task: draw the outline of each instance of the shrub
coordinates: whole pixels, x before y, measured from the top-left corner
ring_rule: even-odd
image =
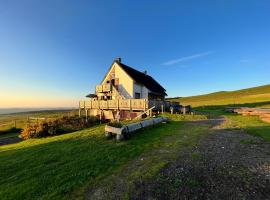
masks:
[[[120,122],[114,121],[112,121],[108,123],[108,125],[113,127],[120,128],[123,126]]]
[[[96,124],[97,124],[98,120],[96,117],[89,117],[87,121],[83,118],[76,116],[69,117],[65,116],[64,117],[57,119],[49,121],[43,121],[36,124],[27,124],[26,126],[21,133],[21,137],[25,139],[33,138],[37,138],[56,135],[67,133],[79,130],[90,127]]]

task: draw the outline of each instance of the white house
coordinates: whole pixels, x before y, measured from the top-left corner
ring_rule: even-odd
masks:
[[[136,70],[126,65],[121,62],[121,58],[117,58],[112,64],[102,81],[101,84],[96,86],[96,90],[94,94],[87,95],[87,97],[100,100],[128,99],[131,99],[164,100],[165,96],[167,96],[166,91],[156,80],[146,73],[146,71],[142,72]]]
[[[112,64],[99,85],[96,84],[95,93],[87,95],[90,99],[79,102],[79,112],[84,111],[87,119],[87,115],[96,116],[106,119],[132,119],[138,116],[147,115],[151,116],[153,112],[162,112],[169,109],[172,105],[180,103],[176,103],[165,101],[166,91],[155,79],[146,73],[146,71],[142,72],[136,70],[122,63],[120,58],[117,58]]]

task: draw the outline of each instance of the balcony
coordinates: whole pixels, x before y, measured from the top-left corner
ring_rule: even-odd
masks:
[[[170,106],[176,105],[180,105],[179,104],[178,102],[173,102],[157,100],[137,99],[118,99],[116,100],[94,100],[80,101],[79,105],[80,109],[97,109],[114,110],[118,110],[116,109],[123,110],[131,110],[144,111],[150,108],[155,107],[155,109],[160,110],[163,108],[166,110],[169,110]]]
[[[104,84],[102,85],[96,85],[96,93],[103,93],[112,91],[112,89],[111,84]]]

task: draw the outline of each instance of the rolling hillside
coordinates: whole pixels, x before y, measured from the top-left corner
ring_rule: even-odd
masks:
[[[191,105],[194,107],[210,105],[230,105],[239,104],[254,103],[265,102],[263,103],[262,103],[263,107],[270,107],[270,84],[268,85],[267,85],[256,87],[239,90],[233,91],[224,91],[218,92],[202,95],[187,97],[172,98],[169,100],[180,101],[181,104],[186,105]]]

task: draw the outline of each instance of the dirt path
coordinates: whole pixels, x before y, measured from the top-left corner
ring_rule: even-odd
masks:
[[[221,129],[219,125],[224,121],[221,119],[213,120],[207,120],[187,123],[186,129],[197,127],[207,127],[208,134],[200,140],[198,144],[194,147],[168,148],[162,148],[155,150],[140,158],[127,164],[120,172],[109,177],[98,185],[87,189],[86,199],[188,199],[270,199],[270,143],[266,142],[262,139],[247,134],[241,130],[227,130]],[[147,173],[148,167],[166,159],[166,163],[160,168],[157,168],[157,173],[153,176],[145,176],[139,175]],[[184,141],[189,135],[179,135],[178,138],[170,138],[176,141]],[[158,158],[154,159],[154,155]]]
[[[131,199],[261,199],[270,199],[270,143],[264,141],[263,139],[246,134],[243,130],[225,130],[215,127],[209,135],[201,140],[196,148],[180,153],[179,158],[161,171],[156,178],[139,183],[131,196]]]
[[[11,136],[13,137],[0,138],[0,146],[10,144],[17,143],[23,140],[17,136]]]

